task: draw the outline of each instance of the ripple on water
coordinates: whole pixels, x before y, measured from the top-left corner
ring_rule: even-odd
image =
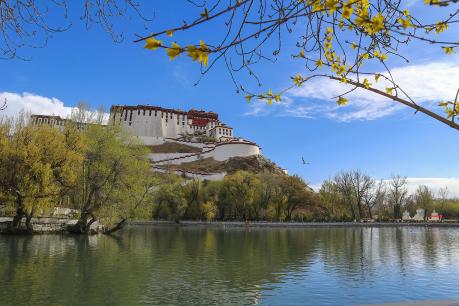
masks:
[[[1,305],[159,305],[167,304],[182,305],[252,305],[256,304],[277,305],[348,305],[416,300],[440,300],[458,298],[459,268],[459,230],[438,228],[342,228],[320,229],[255,229],[183,228],[166,227],[129,227],[116,237],[94,236],[90,237],[70,236],[0,236],[0,283]]]

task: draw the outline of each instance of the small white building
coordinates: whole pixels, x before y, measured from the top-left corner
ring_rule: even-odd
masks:
[[[414,217],[413,216],[412,220],[417,221],[424,221],[425,215],[425,210],[421,208],[417,208],[419,209],[416,209],[416,213]]]
[[[59,116],[47,115],[31,115],[31,124],[40,126],[43,125],[49,125],[47,126],[58,128],[62,130],[65,126],[67,123],[67,119],[64,119]]]
[[[60,130],[63,131],[66,125],[71,123],[77,125],[75,126],[79,129],[83,129],[88,125],[85,123],[76,122],[70,119],[66,119],[59,117],[61,116],[49,115],[42,115],[32,114],[30,120],[31,118],[31,120],[30,124],[39,126],[46,125]]]
[[[403,213],[402,218],[403,221],[407,221],[411,220],[410,214],[406,209]]]
[[[435,209],[434,209],[431,214],[430,219],[429,217],[429,221],[441,221],[441,217],[440,214],[437,213]]]

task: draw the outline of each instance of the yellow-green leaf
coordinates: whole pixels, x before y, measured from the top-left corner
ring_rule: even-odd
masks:
[[[151,37],[147,39],[146,38],[145,43],[146,43],[144,47],[145,48],[151,50],[155,50],[162,46],[162,41],[158,40],[157,40],[153,37]]]
[[[172,43],[172,47],[167,48],[167,55],[169,56],[169,60],[173,60],[174,59],[178,56],[184,51],[176,42]]]
[[[349,99],[343,98],[345,97],[340,96],[337,101],[337,104],[341,106],[347,104],[348,100]]]

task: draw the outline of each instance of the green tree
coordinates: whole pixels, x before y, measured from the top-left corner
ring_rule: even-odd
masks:
[[[188,205],[183,185],[184,181],[180,178],[172,174],[166,174],[163,178],[161,183],[156,191],[155,190],[154,201],[155,205],[153,213],[153,218],[158,219],[158,218],[171,220],[177,222],[177,223],[181,220],[185,213]]]
[[[80,166],[83,159],[81,152],[82,146],[81,138],[71,130],[60,131],[46,126],[33,126],[25,124],[25,117],[20,117],[15,125],[3,126],[0,130],[0,185],[0,190],[15,207],[16,211],[11,228],[12,232],[20,230],[22,219],[26,218],[26,227],[28,232],[32,232],[33,228],[31,224],[32,217],[46,208],[55,204],[60,194],[66,189],[73,188],[77,180],[77,170]]]
[[[234,208],[233,213],[235,217],[244,220],[250,220],[255,215],[254,206],[256,198],[256,186],[258,186],[258,178],[254,174],[244,171],[239,171],[231,175],[225,177],[223,187],[225,195],[225,199],[224,203],[231,205]]]
[[[285,220],[286,216],[285,214],[286,210],[286,199],[284,194],[280,185],[275,185],[273,188],[271,200],[269,203],[267,211],[267,216],[268,216],[270,220],[282,221]]]
[[[210,221],[214,220],[217,214],[217,205],[212,201],[206,201],[206,202],[202,204],[201,213],[203,217],[205,220]]]
[[[282,178],[281,187],[285,200],[285,209],[286,221],[291,221],[294,211],[300,208],[304,208],[312,205],[312,191],[307,185],[302,178],[297,175],[291,176],[286,176]]]
[[[424,215],[424,219],[426,219],[428,214],[432,210],[433,206],[433,201],[434,199],[432,191],[428,187],[424,185],[419,185],[414,195],[414,200],[416,204],[417,207],[424,209],[425,213]]]
[[[83,166],[78,170],[79,184],[75,190],[74,199],[80,211],[80,217],[77,224],[69,230],[73,232],[86,234],[90,232],[91,226],[94,222],[98,221],[108,226],[115,224],[127,218],[129,211],[138,204],[139,198],[133,196],[150,183],[143,178],[148,177],[149,164],[146,158],[146,150],[137,139],[123,132],[119,126],[115,125],[102,126],[89,124],[83,131],[85,146]]]
[[[319,193],[319,200],[324,210],[324,219],[328,221],[329,220],[346,220],[349,216],[347,210],[347,208],[335,182],[331,180],[326,180],[321,186]]]
[[[205,187],[202,180],[195,178],[186,183],[183,187],[183,191],[185,198],[187,202],[187,207],[185,212],[184,217],[188,219],[199,219],[205,217],[203,213],[202,205],[204,204],[205,200]]]

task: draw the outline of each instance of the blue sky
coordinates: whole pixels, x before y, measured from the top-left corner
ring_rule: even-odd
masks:
[[[23,49],[23,55],[30,57],[29,61],[17,60],[0,61],[0,95],[10,97],[10,114],[26,104],[35,112],[62,112],[61,102],[68,108],[82,100],[96,107],[102,103],[108,108],[113,104],[148,104],[181,109],[200,108],[218,112],[222,120],[234,128],[236,134],[257,142],[263,148],[263,154],[293,174],[299,174],[314,186],[341,170],[360,169],[377,178],[388,178],[395,173],[419,179],[459,178],[459,132],[445,126],[421,114],[414,115],[412,110],[364,93],[357,93],[352,97],[350,105],[339,109],[330,97],[341,89],[334,85],[319,81],[289,93],[279,105],[269,107],[259,103],[248,105],[242,96],[237,94],[223,63],[219,63],[201,81],[198,86],[192,86],[199,79],[199,65],[184,57],[170,62],[162,51],[149,52],[139,44],[131,43],[135,33],[146,34],[142,23],[124,19],[116,24],[116,29],[124,33],[125,39],[121,44],[113,43],[109,35],[95,25],[89,32],[78,20],[79,7],[70,7],[74,24],[67,32],[54,35],[44,49]],[[459,88],[459,57],[455,55],[445,58],[440,51],[415,45],[406,49],[412,63],[402,66],[396,60],[392,63],[404,85],[409,88],[411,94],[422,102],[429,103],[455,96],[454,88]],[[290,83],[289,77],[302,70],[290,57],[295,37],[290,35],[286,40],[285,53],[276,64],[264,63],[256,67],[265,87],[280,90]],[[190,12],[198,12],[185,1],[179,0],[160,4],[145,1],[144,12],[153,12],[154,19],[149,25],[152,30],[163,29],[181,22]],[[203,37],[208,41],[222,33],[206,29],[191,33],[191,37],[180,35],[173,37],[179,41],[186,39],[193,41]],[[248,84],[254,84],[246,75],[240,74],[238,80]],[[312,164],[304,166],[301,161],[302,156]],[[50,106],[49,101],[54,101],[55,105]]]

